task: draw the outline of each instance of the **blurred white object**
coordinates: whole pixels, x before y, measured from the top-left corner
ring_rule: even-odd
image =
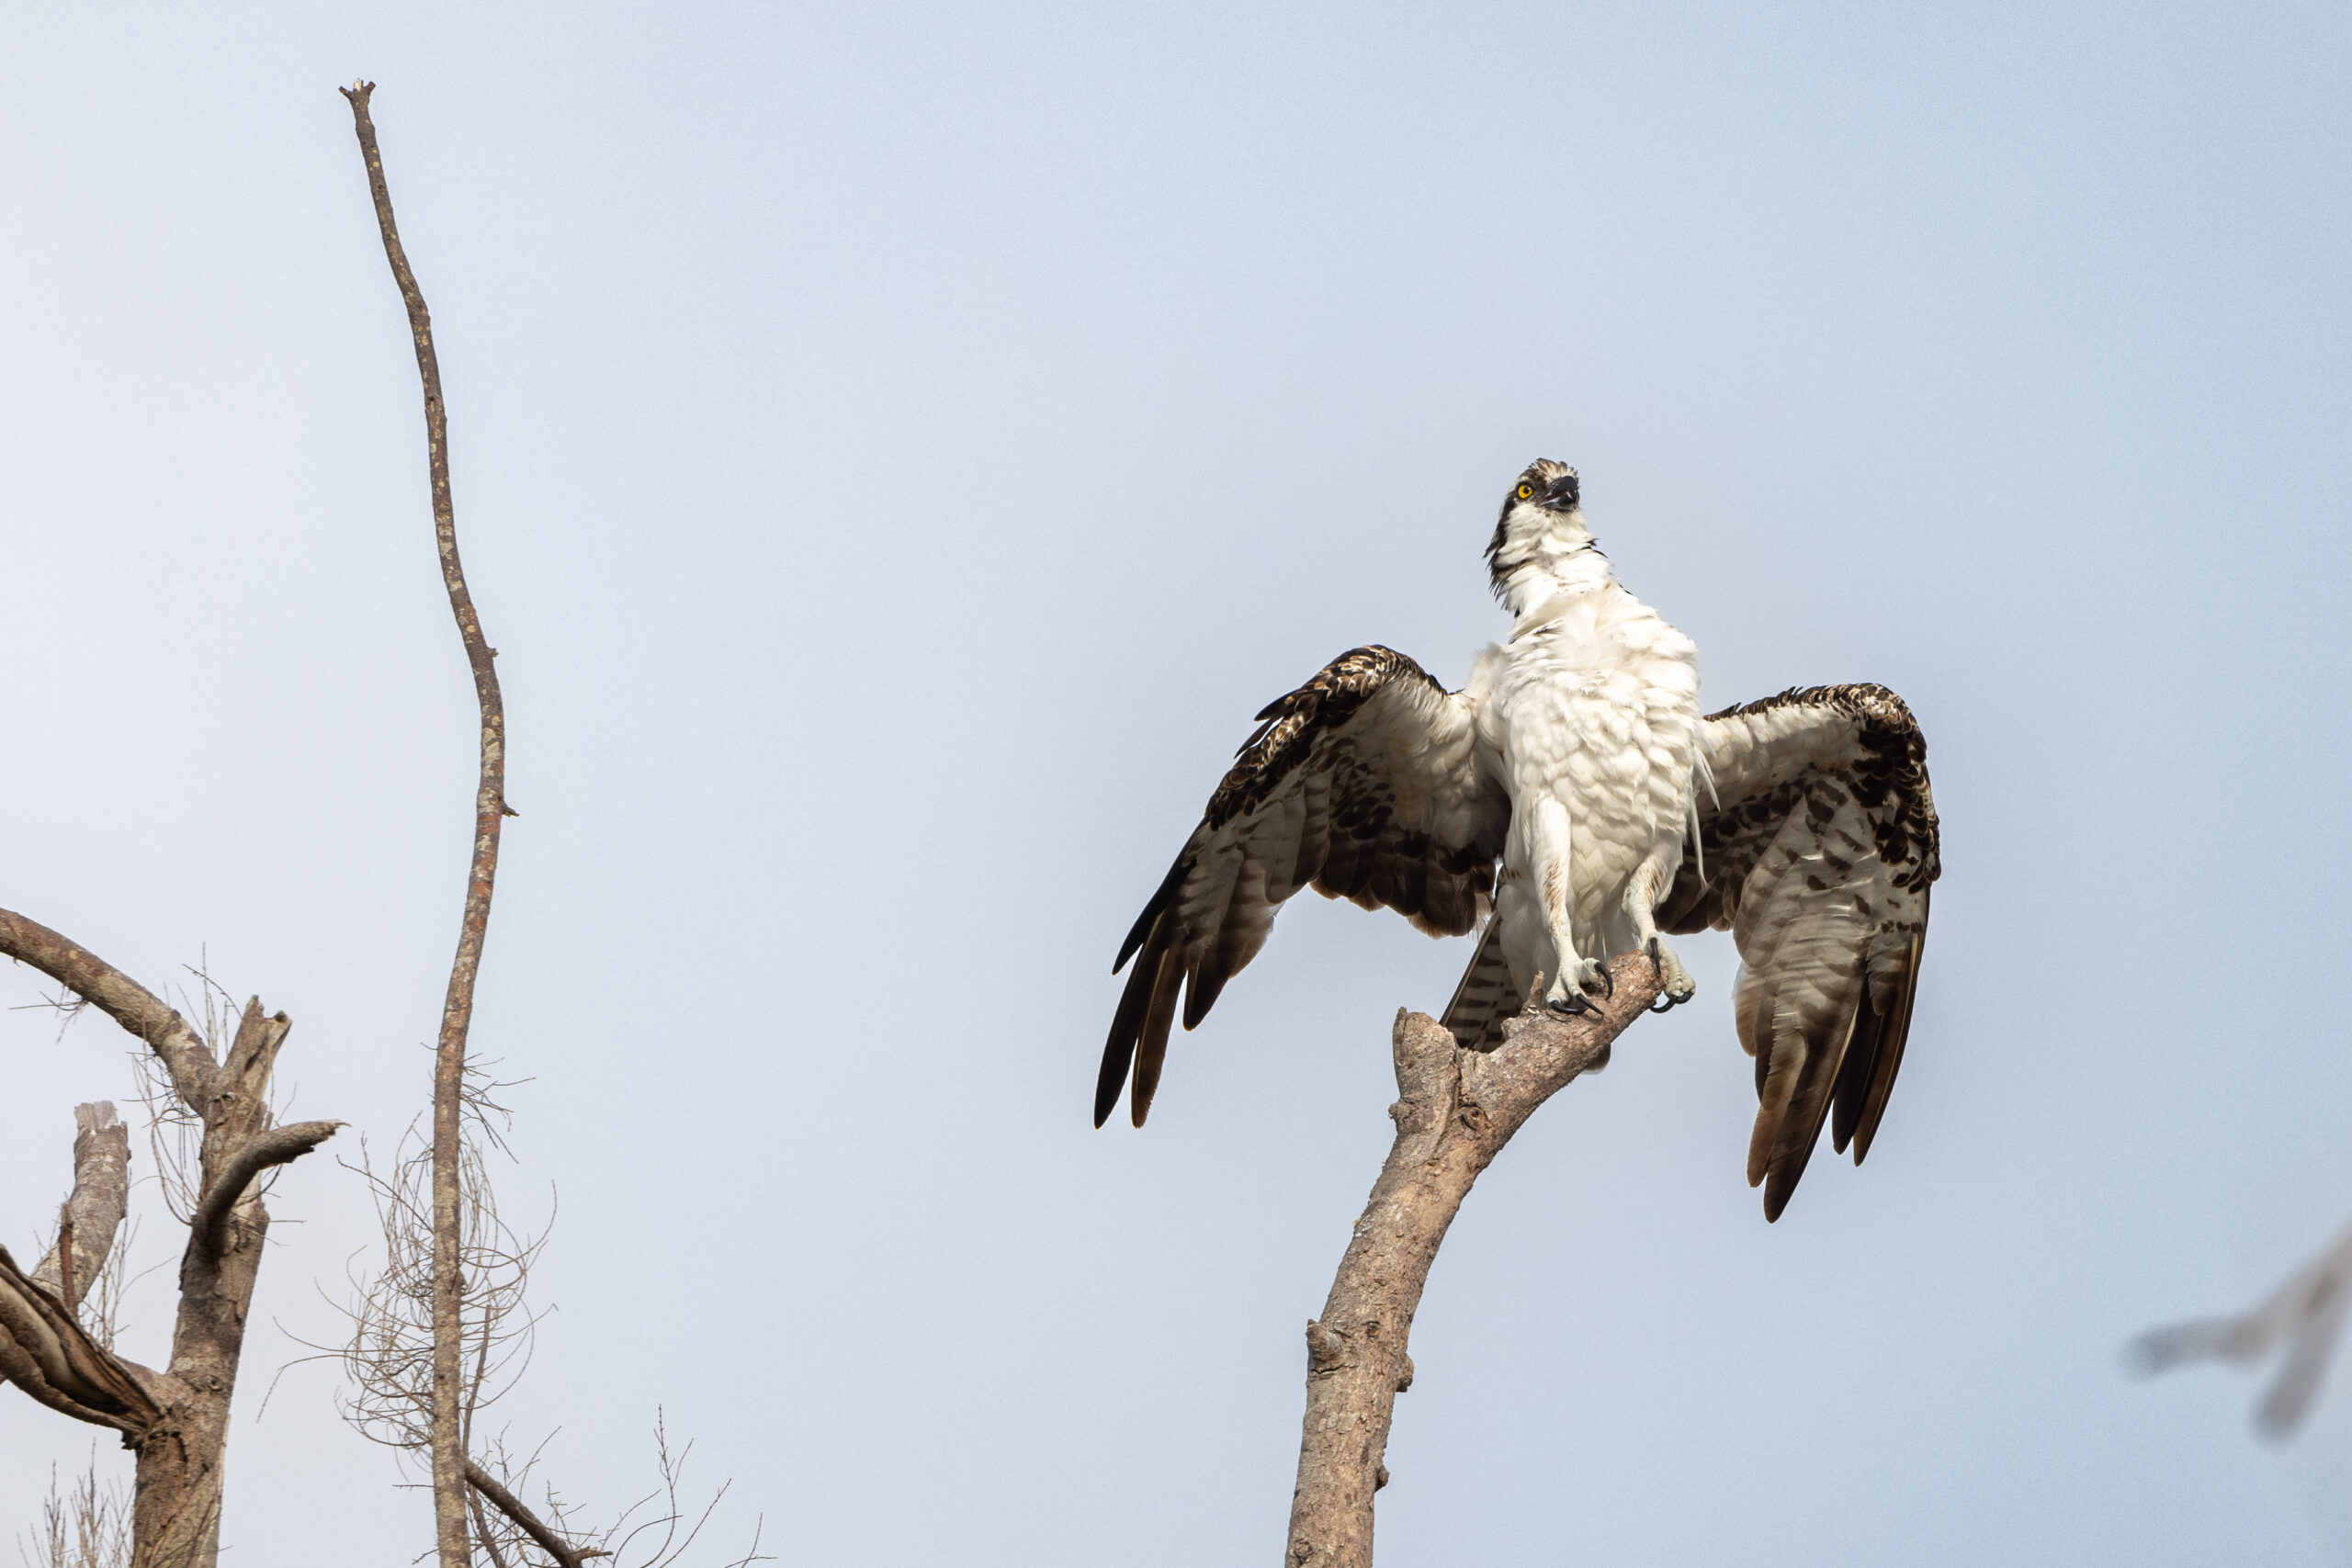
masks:
[[[2191,1361],[2212,1359],[2247,1365],[2261,1359],[2283,1341],[2288,1347],[2283,1363],[2256,1412],[2256,1429],[2274,1440],[2290,1435],[2302,1420],[2322,1381],[2345,1315],[2348,1284],[2352,1286],[2352,1229],[2347,1229],[2327,1251],[2297,1272],[2250,1314],[2236,1317],[2198,1320],[2150,1332],[2132,1343],[2132,1357],[2142,1371],[2153,1374]]]

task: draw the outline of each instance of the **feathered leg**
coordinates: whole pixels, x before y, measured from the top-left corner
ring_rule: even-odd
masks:
[[[1572,914],[1572,826],[1566,807],[1547,793],[1530,811],[1530,840],[1532,870],[1545,927],[1554,950],[1553,978],[1543,1000],[1547,1010],[1568,1016],[1595,1010],[1589,999],[1613,993],[1613,983],[1600,960],[1581,955],[1575,937]]]
[[[1663,861],[1656,857],[1645,863],[1629,884],[1623,904],[1623,914],[1632,927],[1637,945],[1650,956],[1661,981],[1660,998],[1653,1011],[1664,1011],[1689,1000],[1695,993],[1695,984],[1677,955],[1660,936],[1656,923],[1655,908],[1669,881]]]

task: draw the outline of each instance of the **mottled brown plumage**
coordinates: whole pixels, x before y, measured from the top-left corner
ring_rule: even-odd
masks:
[[[1466,708],[1409,658],[1382,647],[1364,647],[1342,654],[1305,684],[1266,706],[1186,845],[1122,944],[1114,972],[1136,960],[1113,1021],[1098,1077],[1095,1124],[1106,1120],[1133,1067],[1132,1118],[1142,1125],[1157,1085],[1182,987],[1185,1029],[1198,1025],[1224,986],[1262,946],[1277,908],[1303,886],[1368,908],[1393,908],[1432,936],[1471,931],[1488,912],[1508,802],[1466,762],[1472,737]],[[1464,766],[1430,769],[1430,748],[1460,750]]]
[[[1793,690],[1709,716],[1703,754],[1716,778],[1699,793],[1699,830],[1657,914],[1661,930],[1679,934],[1711,928],[1734,931],[1744,964],[1734,1010],[1743,1047],[1755,1056],[1759,1111],[1750,1152],[1749,1180],[1764,1183],[1767,1217],[1778,1218],[1803,1173],[1826,1118],[1836,1150],[1866,1157],[1899,1069],[1909,1029],[1933,882],[1940,874],[1939,830],[1919,728],[1903,700],[1879,685],[1855,684]]]

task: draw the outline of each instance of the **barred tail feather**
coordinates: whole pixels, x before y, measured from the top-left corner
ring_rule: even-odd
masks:
[[[1521,999],[1516,993],[1500,942],[1500,915],[1490,919],[1442,1021],[1462,1048],[1488,1052],[1502,1043],[1502,1022],[1517,1012]]]

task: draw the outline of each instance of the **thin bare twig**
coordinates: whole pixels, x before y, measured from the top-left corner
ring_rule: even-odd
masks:
[[[177,1099],[166,1070],[151,1055],[140,1054],[132,1057],[138,1093],[145,1119],[156,1186],[172,1218],[185,1225],[193,1216],[197,1201],[204,1128],[201,1120]]]
[[[382,1230],[385,1262],[380,1272],[352,1279],[349,1338],[339,1347],[312,1347],[341,1359],[356,1392],[339,1405],[346,1420],[371,1440],[429,1459],[433,1437],[430,1149],[410,1134],[387,1171],[379,1173],[364,1147],[356,1170],[368,1186]],[[469,1137],[461,1149],[460,1341],[470,1349],[461,1406],[461,1433],[470,1428],[472,1415],[500,1399],[528,1364],[541,1314],[532,1310],[525,1295],[530,1271],[549,1233],[516,1234],[503,1219],[477,1147]]]
[[[722,1483],[698,1514],[690,1516],[679,1495],[693,1442],[673,1454],[668,1446],[665,1415],[658,1410],[655,1429],[657,1465],[662,1483],[659,1491],[635,1504],[597,1538],[600,1546],[612,1545],[616,1568],[678,1568],[731,1488],[731,1482]],[[756,1518],[752,1538],[745,1554],[723,1563],[722,1568],[747,1568],[750,1563],[774,1559],[759,1551],[764,1520]],[[639,1539],[657,1531],[662,1532],[644,1556],[632,1561],[628,1554]],[[630,1521],[650,1504],[659,1510],[632,1525]]]
[[[1371,1568],[1374,1493],[1389,1480],[1384,1460],[1396,1394],[1412,1383],[1408,1338],[1428,1274],[1453,1219],[1477,1178],[1535,1110],[1597,1061],[1658,994],[1657,970],[1645,953],[1622,956],[1610,966],[1614,992],[1599,1014],[1559,1022],[1532,1010],[1505,1024],[1505,1043],[1487,1055],[1459,1048],[1445,1027],[1424,1015],[1399,1011],[1392,1040],[1400,1100],[1390,1108],[1396,1138],[1341,1262],[1322,1316],[1307,1324],[1307,1399],[1285,1568]]]
[[[61,1491],[53,1466],[40,1533],[18,1543],[27,1568],[130,1568],[133,1549],[130,1500],[120,1482],[100,1483],[95,1448],[88,1465],[68,1491]]]
[[[51,1010],[57,1013],[60,1021],[55,1039],[62,1043],[66,1032],[90,1004],[87,999],[74,995],[67,989],[53,997],[44,997],[40,1001],[12,1007],[7,1010]]]
[[[510,815],[503,797],[504,738],[503,703],[495,667],[466,582],[457,546],[447,457],[446,412],[429,312],[400,239],[370,112],[373,84],[362,81],[342,90],[351,106],[384,247],[409,318],[424,394],[431,498],[438,552],[447,590],[473,675],[480,711],[480,767],[474,845],[457,952],[449,978],[436,1054],[433,1094],[434,1324],[433,1467],[437,1546],[442,1568],[468,1568],[469,1555],[462,1450],[458,1253],[458,1123],[467,1038],[492,899],[503,816]]]
[[[469,1064],[461,1148],[461,1339],[468,1352],[460,1425],[468,1438],[469,1517],[474,1548],[491,1567],[542,1562],[546,1552],[560,1562],[618,1555],[632,1568],[677,1568],[728,1489],[722,1485],[697,1516],[682,1505],[679,1495],[684,1455],[669,1450],[663,1423],[655,1426],[661,1485],[602,1529],[584,1529],[551,1486],[537,1505],[523,1503],[544,1447],[518,1458],[507,1450],[503,1434],[481,1435],[474,1418],[511,1389],[527,1365],[538,1325],[548,1309],[534,1310],[526,1297],[529,1275],[550,1231],[517,1234],[503,1221],[484,1163],[484,1144],[495,1144],[505,1111],[489,1097],[499,1087],[475,1064]],[[432,1440],[430,1284],[430,1150],[411,1133],[388,1169],[374,1168],[364,1142],[356,1170],[373,1195],[384,1238],[384,1269],[352,1279],[349,1340],[325,1352],[342,1360],[356,1392],[339,1404],[345,1419],[370,1439],[413,1454],[429,1455]],[[760,1560],[756,1529],[750,1551],[729,1568]]]

